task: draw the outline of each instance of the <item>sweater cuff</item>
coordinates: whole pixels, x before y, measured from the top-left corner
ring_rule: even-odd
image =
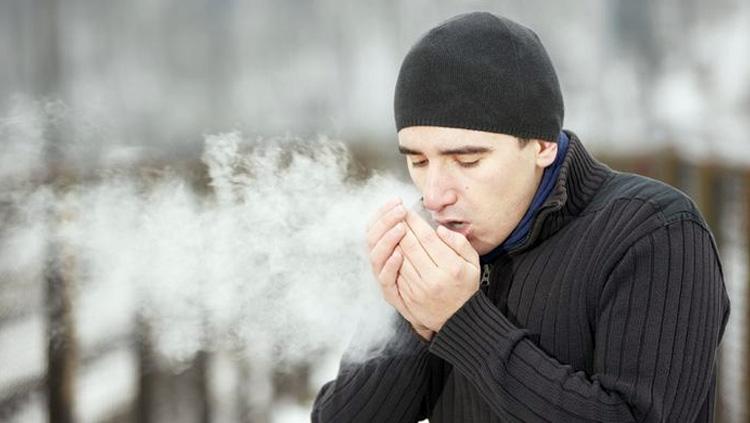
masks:
[[[432,353],[442,358],[456,367],[467,376],[478,376],[486,374],[484,369],[495,369],[500,365],[505,364],[516,343],[526,336],[527,331],[518,328],[511,323],[489,299],[482,291],[478,291],[446,322],[438,333],[434,336],[429,349]],[[497,372],[491,371],[492,375]]]
[[[390,343],[390,347],[401,353],[407,352],[418,353],[426,352],[430,342],[420,336],[409,322],[400,315],[398,315],[395,324],[395,333]]]

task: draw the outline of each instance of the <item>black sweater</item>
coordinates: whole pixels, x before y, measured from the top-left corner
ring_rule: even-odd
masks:
[[[571,142],[553,193],[539,210],[527,239],[519,246],[494,260],[490,281],[447,321],[429,343],[421,342],[403,319],[386,353],[365,363],[352,363],[343,358],[338,377],[321,388],[312,412],[312,422],[415,422],[429,417],[430,422],[566,422],[589,421],[618,422],[713,422],[716,387],[716,354],[730,310],[715,242],[709,228],[691,200],[682,193],[662,183],[640,176],[616,172],[592,158],[574,134],[570,133]]]

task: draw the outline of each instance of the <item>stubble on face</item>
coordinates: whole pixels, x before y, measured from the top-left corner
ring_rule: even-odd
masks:
[[[425,199],[425,206],[436,220],[455,219],[466,222],[468,226],[461,225],[450,229],[465,233],[474,248],[481,254],[487,253],[504,241],[518,224],[528,208],[539,184],[543,170],[536,165],[536,153],[533,142],[521,144],[517,138],[508,135],[463,129],[438,127],[408,127],[399,132],[400,151],[405,154],[411,178]],[[478,162],[467,167],[464,163]]]

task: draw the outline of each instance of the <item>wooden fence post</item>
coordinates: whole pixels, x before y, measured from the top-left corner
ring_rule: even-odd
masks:
[[[154,401],[156,393],[155,389],[157,374],[155,355],[152,342],[151,328],[146,318],[142,312],[138,312],[136,318],[136,331],[135,336],[137,344],[136,348],[137,352],[138,366],[138,389],[135,414],[139,423],[152,423],[154,414]]]
[[[302,362],[291,365],[275,366],[273,374],[274,398],[288,397],[300,402],[306,401],[310,399],[309,382],[311,370],[311,363],[307,362]]]
[[[210,353],[202,349],[197,352],[193,365],[195,367],[196,375],[196,386],[199,404],[197,404],[198,408],[199,421],[202,423],[210,423],[212,414],[210,384]]]
[[[671,149],[667,149],[662,153],[659,168],[659,173],[656,178],[674,187],[678,187],[680,183],[680,170],[682,163],[678,155]]]
[[[745,306],[744,310],[736,308],[732,309],[732,313],[742,313],[742,320],[745,324],[742,330],[741,338],[738,342],[741,346],[741,352],[746,359],[750,353],[750,337],[748,333],[747,325],[750,320],[750,291],[747,287],[750,283],[750,272],[746,273],[748,279],[744,281],[745,285],[744,296],[743,302]],[[743,238],[746,249],[750,249],[750,170],[744,170],[742,173],[742,191],[741,199],[744,203],[743,206],[744,214],[743,218],[744,228]],[[744,392],[746,398],[750,393],[750,366],[746,366],[742,371],[741,380],[741,388]],[[743,408],[741,418],[747,419],[750,418],[750,410],[746,402]],[[748,251],[746,257],[750,257],[750,251]]]
[[[697,165],[697,186],[695,190],[696,201],[700,210],[714,235],[720,254],[723,246],[723,239],[721,228],[721,217],[724,211],[724,188],[725,172],[713,163]]]
[[[45,272],[46,294],[47,368],[47,393],[49,422],[58,423],[74,423],[75,386],[76,350],[74,325],[72,313],[71,288],[73,269],[73,255],[56,237],[57,229],[65,217],[57,215],[51,207],[48,214],[49,231],[48,235],[47,260]]]
[[[61,216],[53,204],[49,204],[46,211],[47,229],[47,248],[44,266],[47,345],[47,373],[46,377],[48,410],[48,418],[51,423],[72,423],[74,419],[74,383],[76,358],[71,296],[73,254],[57,240],[58,229],[68,216]],[[33,56],[37,65],[33,71],[34,89],[37,94],[54,98],[60,95],[62,89],[60,66],[59,32],[58,23],[60,6],[58,0],[40,0],[35,3],[34,18],[38,33],[39,54]],[[43,182],[53,190],[53,202],[57,201],[56,194],[60,186],[64,186],[61,169],[62,154],[60,154],[62,137],[51,116],[47,115],[44,158],[46,166]]]

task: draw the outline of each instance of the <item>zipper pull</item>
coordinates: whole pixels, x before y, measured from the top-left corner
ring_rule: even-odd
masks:
[[[482,269],[482,273],[480,283],[480,289],[489,285],[491,268],[489,264],[484,264]]]

